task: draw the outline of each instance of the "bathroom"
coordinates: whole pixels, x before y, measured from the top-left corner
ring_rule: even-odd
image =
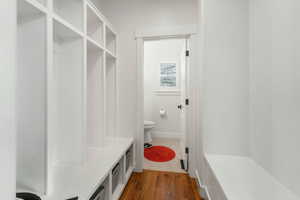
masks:
[[[171,38],[167,39],[150,40],[144,42],[144,132],[144,169],[151,170],[169,171],[178,172],[185,172],[186,162],[184,153],[185,149],[185,117],[185,107],[184,103],[186,94],[185,90],[186,84],[186,58],[187,40],[184,38]]]

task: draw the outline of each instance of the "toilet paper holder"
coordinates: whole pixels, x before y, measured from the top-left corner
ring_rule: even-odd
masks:
[[[163,108],[161,108],[160,111],[160,116],[162,117],[166,116],[166,110]]]

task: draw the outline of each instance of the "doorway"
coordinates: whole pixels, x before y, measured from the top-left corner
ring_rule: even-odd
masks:
[[[150,170],[167,171],[185,173],[188,167],[187,156],[185,152],[186,145],[186,109],[185,100],[187,99],[186,92],[187,79],[186,74],[188,54],[188,38],[166,38],[164,39],[154,39],[144,41],[144,103],[144,169]]]
[[[199,93],[199,69],[197,66],[197,43],[198,39],[197,30],[197,26],[191,25],[186,25],[182,26],[177,26],[160,28],[158,27],[147,29],[137,30],[136,33],[137,55],[137,103],[136,101],[137,113],[136,150],[135,169],[136,172],[142,172],[144,168],[144,95],[144,44],[148,41],[168,39],[184,39],[188,42],[186,44],[189,54],[186,58],[186,81],[186,95],[187,99],[188,106],[185,106],[185,137],[185,151],[189,154],[184,154],[186,157],[186,169],[190,176],[196,177],[196,169],[199,165],[200,159],[196,157],[196,153],[201,150],[201,146],[196,146],[196,141],[200,139],[199,133],[199,125],[198,121],[199,115],[199,107],[198,103]]]

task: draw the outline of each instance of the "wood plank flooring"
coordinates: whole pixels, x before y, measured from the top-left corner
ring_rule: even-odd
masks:
[[[121,200],[201,200],[201,199],[197,192],[197,188],[195,180],[191,179],[187,174],[179,173],[144,170],[144,173],[134,173],[130,179],[120,199]]]

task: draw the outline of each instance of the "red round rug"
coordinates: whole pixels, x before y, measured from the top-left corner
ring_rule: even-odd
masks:
[[[145,158],[146,158],[151,161],[158,162],[166,162],[171,160],[175,158],[176,154],[173,150],[167,147],[163,146],[152,146],[152,147],[144,149],[144,154]]]

